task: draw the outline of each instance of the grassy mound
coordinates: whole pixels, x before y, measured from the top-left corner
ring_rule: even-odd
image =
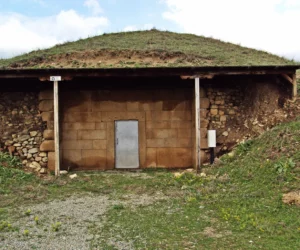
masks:
[[[170,32],[164,32],[153,29],[148,31],[123,32],[119,33],[106,34],[63,44],[55,46],[49,49],[39,50],[10,59],[4,60],[0,60],[0,67],[5,68],[97,68],[117,67],[119,68],[134,67],[156,67],[201,66],[220,66],[279,65],[289,65],[294,64],[294,62],[278,56],[262,51],[247,48],[237,45],[210,38],[188,34],[181,34]]]

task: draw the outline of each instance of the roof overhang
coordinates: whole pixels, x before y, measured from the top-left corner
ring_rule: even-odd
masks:
[[[290,66],[238,66],[216,67],[162,67],[158,68],[153,67],[149,68],[86,68],[75,69],[73,68],[67,69],[4,69],[0,70],[0,78],[38,78],[43,81],[50,81],[50,76],[54,76],[58,75],[61,76],[63,80],[70,80],[79,77],[165,77],[178,76],[184,79],[191,78],[211,78],[218,75],[251,75],[294,74],[297,69],[300,69],[300,65],[292,65]]]

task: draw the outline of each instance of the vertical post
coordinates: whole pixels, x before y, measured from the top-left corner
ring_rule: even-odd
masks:
[[[293,98],[294,100],[297,96],[297,84],[296,73],[294,73],[293,76],[292,80],[293,78]]]
[[[200,170],[201,159],[200,148],[200,80],[199,78],[195,78],[195,168],[197,172]]]
[[[55,175],[58,176],[60,175],[60,154],[59,139],[60,141],[59,132],[59,104],[58,85],[58,81],[54,81],[54,133],[55,151]]]

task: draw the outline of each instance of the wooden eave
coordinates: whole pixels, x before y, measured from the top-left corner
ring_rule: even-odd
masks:
[[[216,67],[177,67],[169,68],[171,67],[149,68],[82,68],[78,69],[74,68],[56,69],[4,69],[0,70],[0,78],[38,78],[43,81],[49,81],[50,76],[58,75],[62,77],[63,80],[70,80],[79,77],[120,77],[172,77],[176,76],[184,78],[210,78],[219,75],[268,75],[266,74],[274,75],[283,74],[288,75],[295,74],[296,69],[300,69],[300,65],[291,65],[287,66],[238,66]]]

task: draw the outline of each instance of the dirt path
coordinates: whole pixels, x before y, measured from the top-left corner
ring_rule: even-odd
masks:
[[[133,208],[142,205],[150,205],[159,200],[167,198],[163,196],[152,196],[144,195],[140,196],[132,195],[123,197],[122,201],[118,200],[113,200],[104,195],[95,196],[95,195],[82,197],[69,197],[63,200],[56,200],[46,203],[34,205],[29,208],[21,207],[16,212],[17,221],[11,225],[17,230],[11,232],[1,233],[2,243],[1,241],[0,249],[20,249],[24,250],[31,249],[56,250],[61,249],[66,250],[68,249],[77,250],[91,249],[92,241],[98,241],[101,237],[101,229],[97,232],[90,230],[90,228],[100,228],[104,225],[106,218],[106,214],[115,206],[122,204]],[[112,237],[105,240],[107,244],[118,249],[133,249],[131,243],[123,241],[119,239],[117,240]]]

